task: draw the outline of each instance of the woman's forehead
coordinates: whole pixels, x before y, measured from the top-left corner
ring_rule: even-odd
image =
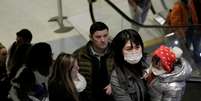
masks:
[[[128,40],[125,44],[125,46],[134,46],[134,47],[139,45],[134,42],[130,40]]]

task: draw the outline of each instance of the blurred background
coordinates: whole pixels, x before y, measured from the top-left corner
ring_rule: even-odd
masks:
[[[46,42],[50,43],[54,54],[54,58],[61,52],[65,52],[72,53],[76,49],[85,44],[89,39],[89,28],[93,21],[102,21],[108,25],[110,29],[110,33],[111,39],[120,31],[127,28],[132,28],[132,24],[135,23],[125,17],[132,18],[128,2],[127,0],[63,0],[0,0],[0,7],[0,42],[5,45],[8,50],[9,46],[16,40],[16,32],[24,28],[29,29],[33,35],[33,39],[32,43],[41,42]],[[186,92],[183,101],[190,101],[194,100],[201,101],[201,96],[198,95],[201,91],[201,68],[200,64],[194,61],[193,50],[191,43],[188,48],[183,48],[183,44],[176,36],[174,31],[170,31],[171,28],[167,28],[163,27],[167,17],[169,10],[173,8],[173,6],[177,0],[151,0],[152,4],[152,9],[149,9],[147,17],[144,23],[139,25],[139,32],[144,41],[148,58],[152,51],[160,45],[165,44],[172,47],[177,46],[181,47],[184,52],[183,57],[187,59],[193,68],[193,72],[192,77],[188,82]],[[62,16],[67,19],[62,19],[58,20],[57,18],[61,16],[59,9],[59,6],[62,6]],[[63,27],[71,29],[65,32],[58,32]],[[184,29],[187,27],[182,27],[179,29]],[[61,5],[58,5],[59,1],[60,1]],[[200,46],[201,43],[197,45]]]

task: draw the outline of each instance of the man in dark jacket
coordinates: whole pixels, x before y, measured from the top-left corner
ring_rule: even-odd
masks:
[[[9,74],[12,68],[13,63],[14,65],[13,60],[14,62],[14,56],[16,51],[19,47],[20,46],[24,44],[31,44],[32,38],[32,34],[30,30],[26,29],[21,29],[20,31],[16,33],[16,41],[14,41],[9,49],[8,54],[8,56],[7,67]]]
[[[112,68],[112,62],[110,45],[108,32],[109,32],[108,26],[101,22],[96,22],[90,26],[90,33],[89,38],[90,36],[90,41],[84,46],[78,49],[74,52],[75,56],[78,58],[78,62],[80,67],[80,72],[86,79],[87,83],[87,87],[83,92],[84,96],[86,94],[85,98],[84,98],[85,100],[90,101],[113,101],[112,99],[111,92],[112,94],[110,83],[110,76]],[[87,96],[89,97],[86,99],[85,99]]]

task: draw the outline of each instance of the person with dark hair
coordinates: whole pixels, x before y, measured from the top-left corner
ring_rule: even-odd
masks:
[[[132,29],[126,29],[121,31],[115,36],[115,37],[112,42],[113,55],[114,61],[114,69],[111,75],[111,83],[113,95],[116,101],[149,101],[149,97],[145,80],[143,78],[147,65],[144,58],[144,47],[143,42],[140,35],[139,36],[138,32]]]
[[[49,74],[49,69],[52,63],[52,51],[51,46],[47,43],[43,42],[39,42],[39,43],[34,44],[34,47],[33,45],[29,52],[28,59],[27,57],[26,64],[25,64],[28,68],[32,68],[30,69],[34,70],[38,71],[41,75],[46,76],[50,75]]]
[[[186,84],[186,80],[190,77],[192,70],[191,66],[190,65],[185,59],[181,57],[183,52],[180,48],[176,47],[175,47],[172,49],[166,46],[162,45],[154,51],[151,63],[149,70],[149,74],[146,79],[147,79],[148,83],[149,91],[151,99],[151,101],[181,101],[181,99],[184,93]]]
[[[83,76],[79,74],[78,69],[79,71],[79,65],[78,67],[77,59],[70,54],[62,53],[61,52],[55,61],[54,66],[53,64],[52,72],[50,76],[48,84],[49,96],[49,101],[80,101],[78,93],[82,92],[85,88],[86,86],[86,82]]]
[[[31,44],[32,37],[32,33],[27,29],[23,29],[18,32],[16,34],[17,38],[16,36],[16,41],[14,42],[13,43],[10,48],[8,53],[9,57],[8,56],[7,67],[9,73],[12,67],[14,55],[18,47],[23,44]]]
[[[86,78],[87,84],[87,88],[82,92],[84,93],[88,96],[86,96],[86,101],[113,101],[113,97],[111,95],[110,75],[112,70],[112,61],[110,44],[109,39],[109,29],[106,24],[105,24],[102,22],[96,22],[92,24],[90,28],[90,33],[89,38],[90,36],[90,41],[84,46],[78,49],[74,52],[74,55],[77,57],[79,66],[80,66],[80,73]]]
[[[19,46],[16,50],[15,54],[13,54],[13,62],[11,63],[14,63],[10,66],[12,67],[9,74],[7,74],[7,76],[5,80],[4,81],[4,86],[5,84],[4,88],[5,90],[4,92],[6,96],[7,99],[8,91],[10,90],[11,86],[11,81],[15,76],[17,72],[21,67],[22,69],[22,67],[25,63],[26,57],[27,59],[27,54],[31,46],[31,44],[23,44]],[[5,68],[6,70],[6,67]]]
[[[20,31],[16,33],[17,37],[17,44],[28,43],[30,43],[32,39],[32,33],[27,29],[24,29],[20,30]]]
[[[9,92],[9,99],[13,100],[14,101],[33,101],[42,100],[46,99],[48,95],[47,86],[48,79],[49,69],[52,63],[52,51],[50,45],[46,43],[42,42],[34,44],[32,47],[31,47],[26,60],[25,65],[19,69],[14,78],[11,82],[12,86]]]

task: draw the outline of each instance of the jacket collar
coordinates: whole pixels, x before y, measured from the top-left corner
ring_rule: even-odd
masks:
[[[93,42],[89,41],[86,46],[87,46],[87,50],[89,54],[89,55],[97,57],[106,56],[110,54],[111,54],[111,43],[108,43],[108,45],[106,49],[105,50],[104,54],[102,55],[101,55],[96,52],[95,51],[92,46],[92,43]]]

